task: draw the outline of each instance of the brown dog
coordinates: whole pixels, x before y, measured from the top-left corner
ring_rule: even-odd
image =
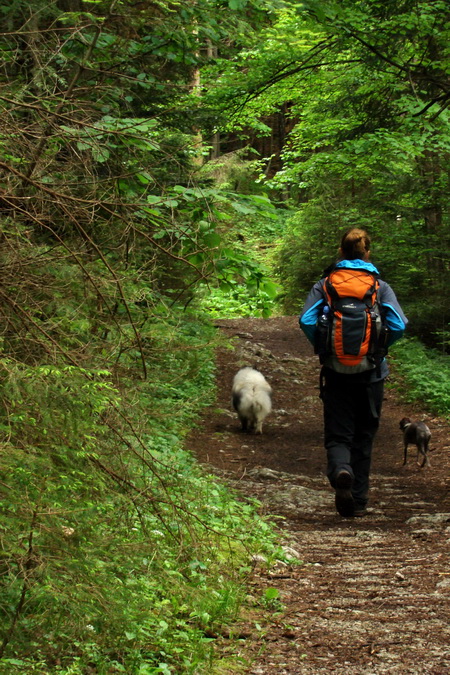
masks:
[[[427,425],[423,422],[419,422],[413,423],[410,419],[405,417],[401,420],[399,425],[401,430],[403,431],[404,443],[404,460],[403,465],[405,465],[407,460],[407,449],[409,444],[415,444],[417,448],[417,463],[421,468],[425,466],[430,466],[430,462],[428,456],[428,447],[431,436],[431,433]],[[421,463],[418,461],[421,454],[423,458]]]

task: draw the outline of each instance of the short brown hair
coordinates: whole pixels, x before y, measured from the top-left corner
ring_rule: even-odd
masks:
[[[358,228],[351,228],[345,232],[341,240],[340,248],[343,258],[348,260],[363,259],[368,252],[369,252],[371,243],[370,238],[366,231]]]

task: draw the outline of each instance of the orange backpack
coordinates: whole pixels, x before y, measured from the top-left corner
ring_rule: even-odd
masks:
[[[378,367],[385,352],[381,353],[380,346],[380,336],[383,329],[378,298],[379,282],[377,276],[363,269],[345,268],[340,267],[333,270],[324,281],[324,289],[329,307],[329,326],[326,352],[321,359],[323,364],[341,373],[354,373],[363,372]]]

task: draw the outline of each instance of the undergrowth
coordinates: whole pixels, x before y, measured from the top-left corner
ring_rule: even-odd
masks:
[[[402,381],[397,387],[399,395],[407,402],[422,402],[430,412],[450,418],[450,365],[448,356],[437,351],[426,347],[416,338],[407,338],[399,341],[391,348],[394,366]]]
[[[253,555],[263,553],[269,560],[278,554],[272,526],[257,515],[258,504],[240,502],[217,479],[203,473],[182,444],[203,406],[214,398],[214,334],[209,324],[185,315],[183,319],[166,317],[164,329],[159,320],[152,333],[153,358],[148,364],[149,379],[117,379],[112,371],[66,366],[27,365],[4,357],[0,359],[2,390],[0,464],[0,609],[1,643],[0,674],[30,673],[68,675],[91,673],[163,674],[208,672],[214,659],[212,633],[236,617]]]
[[[245,259],[246,265],[242,265],[236,277],[229,276],[226,283],[220,283],[199,289],[196,294],[196,303],[212,318],[236,318],[252,316],[266,318],[279,312],[282,288],[277,278],[277,272],[274,267],[274,258],[277,244],[284,229],[287,211],[275,208],[271,218],[251,215],[242,216],[241,221],[233,226],[227,234],[228,255],[236,258],[236,267],[240,259]]]

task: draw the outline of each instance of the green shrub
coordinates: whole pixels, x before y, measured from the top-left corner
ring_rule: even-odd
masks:
[[[418,401],[424,404],[430,412],[450,417],[450,365],[448,356],[432,349],[426,348],[417,338],[408,338],[400,341],[393,346],[392,351],[394,370],[405,383],[397,386],[398,391],[406,401]]]
[[[258,504],[242,503],[214,477],[206,475],[182,445],[203,405],[214,397],[213,330],[208,324],[185,315],[168,315],[145,329],[153,347],[148,380],[122,379],[119,388],[110,372],[70,367],[24,365],[4,357],[0,361],[3,397],[0,412],[0,645],[0,673],[5,674],[164,673],[207,673],[214,655],[210,633],[236,618],[251,554],[275,555],[274,529],[257,515]]]

